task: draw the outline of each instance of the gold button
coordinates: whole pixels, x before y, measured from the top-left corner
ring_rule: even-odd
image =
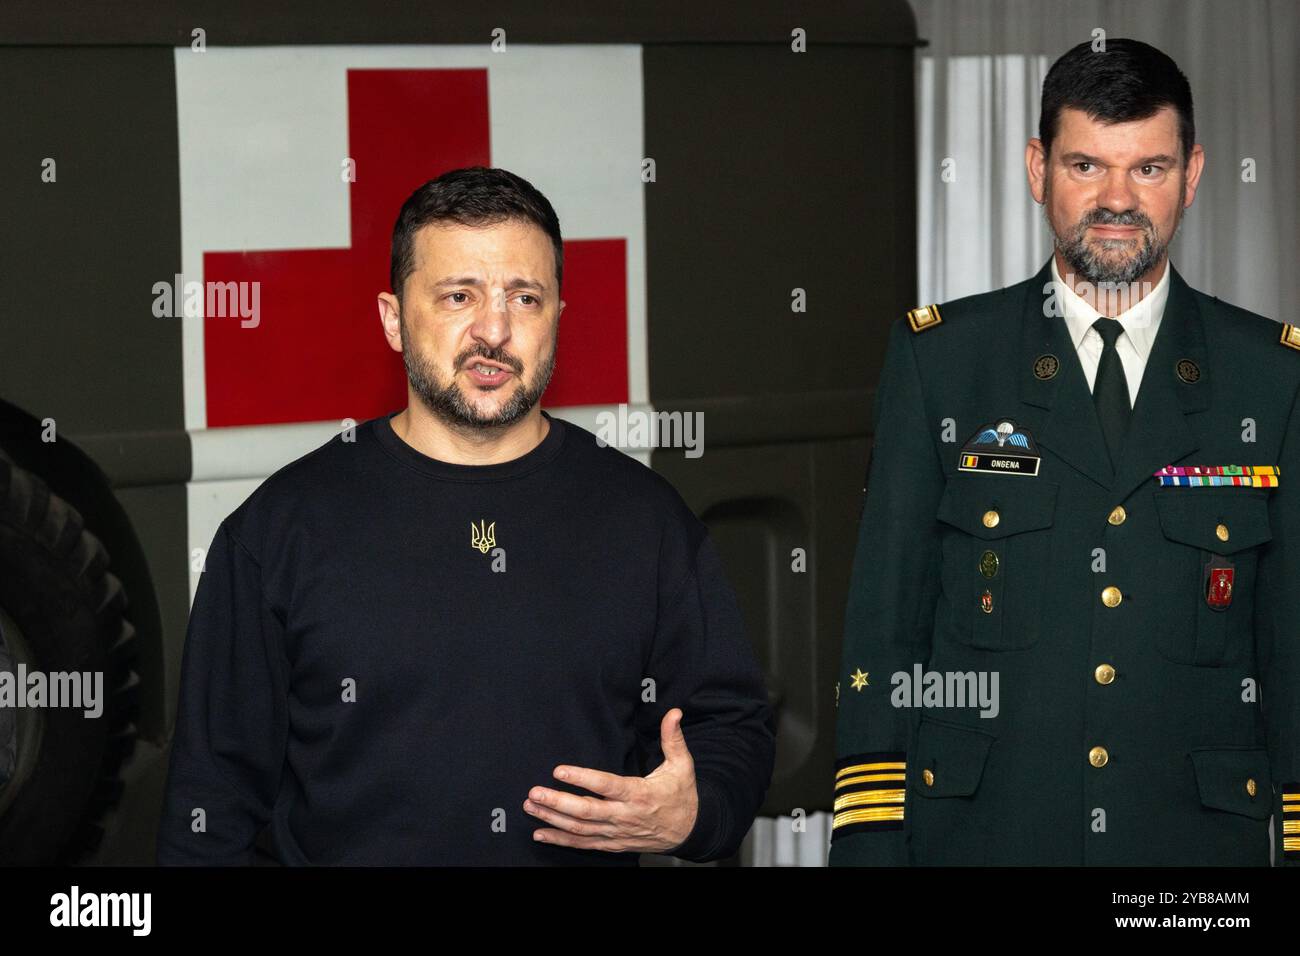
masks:
[[[1107,685],[1113,682],[1115,675],[1115,669],[1110,664],[1101,664],[1095,670],[1094,675],[1097,682],[1102,685]]]
[[[980,607],[983,612],[987,614],[991,614],[993,610],[993,597],[990,591],[986,590],[980,595]]]
[[[1101,596],[1103,603],[1108,607],[1114,608],[1120,604],[1122,600],[1122,593],[1116,586],[1108,586],[1102,591]]]
[[[985,527],[990,528],[996,527],[1000,520],[1000,516],[997,511],[991,509],[984,513],[982,520]]]
[[[923,772],[922,777],[926,786],[933,786],[935,778],[932,770],[926,768]]]
[[[1256,796],[1257,790],[1257,786],[1256,781],[1252,778],[1248,778],[1246,785],[1246,789],[1248,793],[1252,798]]]
[[[1105,766],[1108,761],[1108,753],[1104,747],[1098,746],[1090,750],[1088,755],[1091,765],[1098,768]]]
[[[1216,535],[1220,541],[1228,542],[1229,536],[1229,532],[1227,526],[1221,523],[1216,526]]]
[[[1116,506],[1108,516],[1108,520],[1111,525],[1121,525],[1126,519],[1126,511],[1123,506]]]

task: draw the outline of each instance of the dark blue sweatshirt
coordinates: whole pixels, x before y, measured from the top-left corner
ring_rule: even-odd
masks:
[[[487,466],[453,465],[424,456],[395,435],[386,416],[366,423],[278,471],[221,524],[209,551],[190,617],[158,849],[162,864],[246,864],[264,827],[280,861],[289,864],[635,864],[637,857],[538,844],[531,833],[547,825],[521,809],[531,786],[575,790],[552,779],[561,763],[644,776],[660,764],[659,723],[668,708],[682,707],[685,739],[695,764],[699,801],[696,827],[675,855],[698,862],[734,853],[752,821],[770,781],[774,750],[773,719],[736,604],[705,528],[665,479],[576,426],[553,418],[544,441],[519,459]]]

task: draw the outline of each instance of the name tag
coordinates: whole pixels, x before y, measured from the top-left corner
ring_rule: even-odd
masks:
[[[958,471],[990,473],[1014,476],[1038,476],[1041,458],[1036,445],[1028,430],[1017,427],[1011,420],[1002,420],[982,426],[964,445],[960,453]]]

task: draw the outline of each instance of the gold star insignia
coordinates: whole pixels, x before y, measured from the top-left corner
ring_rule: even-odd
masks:
[[[856,672],[850,675],[852,682],[852,686],[855,691],[859,691],[865,686],[869,686],[869,682],[867,679],[870,673],[863,673],[859,667]]]

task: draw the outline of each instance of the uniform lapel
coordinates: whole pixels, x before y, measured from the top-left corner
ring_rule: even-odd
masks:
[[[1174,463],[1200,448],[1196,433],[1187,420],[1188,414],[1205,410],[1210,404],[1210,379],[1202,319],[1191,290],[1169,263],[1171,271],[1169,293],[1164,312],[1141,382],[1125,444],[1122,450],[1112,490],[1116,501],[1121,501],[1144,482],[1151,482],[1153,473],[1161,467]],[[1185,360],[1194,363],[1199,375],[1188,374],[1194,381],[1188,382],[1178,375],[1178,364]]]
[[[1048,448],[1075,468],[1105,488],[1112,482],[1112,470],[1100,426],[1085,375],[1072,343],[1058,298],[1052,294],[1050,260],[1029,285],[1022,311],[1021,342],[1019,357],[1020,396],[1021,402],[1040,411],[1029,414],[1034,439],[1040,446]],[[1055,358],[1056,374],[1042,378],[1050,369],[1051,358]]]

